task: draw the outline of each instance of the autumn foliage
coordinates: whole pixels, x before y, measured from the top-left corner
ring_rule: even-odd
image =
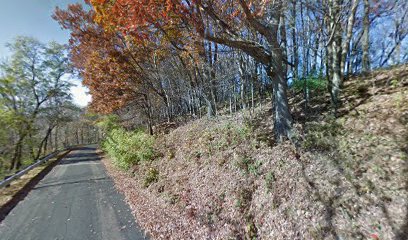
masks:
[[[288,98],[288,81],[295,81],[304,86],[303,93],[307,105],[310,88],[302,82],[312,78],[327,79],[330,93],[330,100],[336,116],[341,103],[341,89],[344,76],[353,71],[357,72],[367,68],[369,36],[367,26],[377,18],[396,8],[398,4],[388,0],[381,4],[377,1],[371,3],[371,15],[355,0],[342,2],[331,0],[319,2],[311,1],[304,2],[273,0],[195,0],[191,1],[171,0],[88,0],[91,10],[84,10],[79,4],[70,6],[67,10],[57,9],[54,18],[58,20],[62,27],[71,31],[71,59],[93,95],[92,105],[95,110],[106,113],[118,111],[130,106],[142,112],[151,127],[152,122],[170,121],[176,116],[202,116],[204,111],[211,117],[217,115],[220,106],[230,105],[230,113],[240,108],[245,109],[251,88],[252,105],[256,95],[270,95],[273,106],[274,135],[277,142],[293,138],[292,126],[293,120]],[[405,15],[401,11],[399,20],[394,21],[396,31],[392,33],[394,44],[381,53],[379,67],[390,61],[391,55],[398,50],[406,34],[403,30]],[[241,105],[237,107],[237,94]],[[299,9],[301,17],[296,16]]]

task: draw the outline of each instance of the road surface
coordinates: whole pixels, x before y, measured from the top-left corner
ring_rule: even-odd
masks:
[[[110,240],[145,239],[143,233],[136,224],[128,206],[123,200],[123,196],[115,190],[112,180],[108,176],[104,167],[95,151],[95,146],[89,146],[71,152],[34,187],[24,200],[19,203],[0,224],[0,240],[7,240],[93,240]]]

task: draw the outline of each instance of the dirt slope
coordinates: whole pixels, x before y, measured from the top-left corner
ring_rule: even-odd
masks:
[[[232,116],[222,116],[212,120],[201,119],[191,122],[157,138],[156,148],[160,156],[151,163],[134,167],[132,174],[119,171],[112,166],[109,160],[105,158],[105,163],[116,184],[123,192],[141,226],[158,239],[407,239],[408,232],[408,66],[403,66],[393,69],[373,72],[367,76],[353,78],[344,84],[343,105],[336,120],[330,117],[328,98],[314,97],[306,114],[301,111],[303,104],[300,96],[292,98],[293,112],[297,121],[296,128],[297,148],[292,144],[275,144],[271,138],[272,129],[269,105],[257,108],[253,114],[242,112]],[[317,93],[313,96],[325,95]]]

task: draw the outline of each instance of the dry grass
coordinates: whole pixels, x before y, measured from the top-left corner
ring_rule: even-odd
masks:
[[[106,158],[104,162],[119,189],[123,191],[140,225],[156,239],[405,239],[408,234],[408,104],[407,67],[403,66],[393,70],[376,72],[364,78],[355,78],[346,83],[340,117],[336,120],[330,119],[326,99],[316,99],[312,102],[308,113],[294,116],[300,120],[296,128],[301,147],[297,148],[288,143],[276,145],[271,137],[272,129],[269,106],[258,108],[251,119],[246,112],[231,116],[222,116],[212,120],[200,119],[179,127],[168,134],[158,137],[156,148],[161,154],[154,162],[135,166],[130,173],[116,170]],[[145,182],[153,168],[156,178],[147,186]],[[293,105],[295,114],[299,113],[302,104],[295,101]]]

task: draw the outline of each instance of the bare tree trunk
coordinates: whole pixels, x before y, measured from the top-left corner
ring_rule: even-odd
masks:
[[[291,32],[293,45],[292,47],[293,57],[292,61],[293,65],[292,67],[293,71],[293,76],[294,80],[298,80],[298,61],[299,63],[298,56],[298,50],[296,34],[296,0],[292,0],[292,4],[291,13],[292,13]]]
[[[255,106],[255,90],[256,84],[258,81],[258,64],[255,60],[254,63],[253,73],[252,80],[251,91],[252,103],[252,107],[254,110]],[[259,100],[260,98],[262,96],[259,96]]]
[[[255,108],[254,97],[254,83],[255,79],[254,78],[252,82],[251,80],[251,109],[253,110]]]
[[[287,59],[287,46],[286,21],[285,15],[281,14],[280,17],[279,25],[279,29],[281,41],[281,45],[283,57],[285,59]],[[282,62],[284,71],[285,73],[285,77],[287,74],[287,64],[283,62]]]
[[[84,144],[84,136],[83,127],[82,125],[80,129],[81,131],[81,144]]]
[[[35,160],[39,159],[42,153],[46,151],[43,151],[43,147],[44,149],[45,150],[47,143],[52,131],[52,127],[49,127],[47,130],[46,134],[42,141],[41,142],[36,155],[34,159]]]
[[[43,148],[43,151],[44,153],[47,152],[48,146],[48,138],[46,138],[45,141]]]
[[[331,84],[331,88],[332,92],[331,93],[332,97],[332,101],[335,109],[335,112],[337,112],[339,97],[340,90],[342,83],[342,77],[340,64],[340,53],[341,51],[340,42],[338,39],[334,39],[332,43],[332,54],[333,58],[332,63],[332,68],[333,74]]]
[[[164,97],[166,113],[167,122],[170,123],[172,119],[172,112],[171,110],[170,99],[168,94],[165,90],[164,93],[165,97]]]
[[[59,148],[58,143],[58,126],[56,126],[55,129],[54,138],[55,146],[55,150],[58,150],[58,146]]]
[[[20,136],[15,146],[13,158],[11,159],[10,170],[16,170],[20,168],[21,164],[22,148],[23,142],[25,138],[25,134],[20,134]]]
[[[363,47],[362,62],[362,68],[363,72],[368,72],[370,69],[369,48],[369,36],[370,22],[369,18],[370,10],[370,5],[369,0],[364,0],[364,9],[363,26],[362,49]]]
[[[69,145],[68,130],[67,126],[65,126],[64,131],[64,147],[70,146]]]
[[[76,139],[76,143],[79,145],[80,144],[79,135],[79,129],[76,129],[75,134]]]
[[[240,79],[240,83],[241,107],[244,111],[246,108],[246,86],[245,88],[246,82],[246,70],[244,64],[244,60],[242,54],[242,52],[239,57],[239,63],[238,61],[239,69]]]
[[[318,34],[316,34],[315,39],[313,51],[313,59],[312,70],[312,74],[317,74],[318,55],[319,47],[320,37],[320,33]]]
[[[213,43],[209,42],[209,57],[210,69],[211,93],[212,101],[214,102],[213,104],[215,107],[215,111],[217,111],[217,104],[218,98],[217,93],[216,74],[216,66],[218,59],[218,46],[215,42],[214,45],[214,52],[213,54],[212,48],[212,44]]]
[[[341,24],[336,20],[339,18],[340,10],[340,0],[331,0],[330,17],[330,28],[332,36],[331,43],[329,41],[331,48],[332,61],[331,63],[332,75],[330,84],[331,86],[331,97],[335,115],[337,114],[340,89],[342,85],[342,81],[341,58],[341,33],[339,24]]]
[[[271,52],[271,57],[269,66],[267,66],[267,74],[271,80],[273,89],[272,104],[274,112],[274,125],[275,137],[277,142],[281,142],[285,139],[292,139],[292,124],[293,120],[290,111],[287,95],[287,84],[285,70],[283,67],[283,51],[278,42],[276,38],[270,38],[269,42],[273,50]],[[275,21],[279,21],[280,17],[281,16],[277,16]]]
[[[144,101],[144,111],[147,118],[147,125],[150,136],[154,134],[153,129],[153,123],[152,108],[150,100],[148,95],[146,94],[143,95]]]
[[[204,99],[206,103],[207,109],[207,117],[210,118],[216,116],[216,112],[214,103],[213,102],[211,97],[205,96]]]
[[[49,149],[48,150],[52,151],[54,146],[53,140],[52,137],[50,138],[48,138],[48,141],[49,145],[48,143]],[[51,133],[50,133],[52,136],[52,130],[51,128]]]
[[[344,74],[345,72],[345,71],[347,56],[349,52],[351,39],[352,38],[353,28],[355,20],[355,16],[359,1],[360,0],[352,0],[351,9],[350,14],[348,19],[346,35],[345,42],[344,40],[342,48],[341,65],[341,69]]]
[[[308,60],[309,56],[307,52],[309,48],[308,43],[309,36],[308,36],[304,33],[308,32],[304,21],[305,17],[304,16],[304,12],[303,1],[301,1],[300,4],[300,10],[301,28],[303,33],[302,36],[301,40],[302,52],[302,77],[305,78],[308,74]],[[306,94],[306,90],[305,93],[303,94]]]
[[[202,105],[201,98],[200,97],[197,97],[197,100],[199,112],[199,118],[202,118],[202,110],[201,107],[202,109]]]
[[[235,91],[235,87],[234,89],[233,95],[234,99],[234,112],[237,112],[237,99]]]
[[[350,14],[347,22],[347,26],[346,39],[344,40],[341,55],[341,71],[346,74],[347,74],[346,69],[346,65],[347,55],[349,54],[350,48],[351,37],[353,36],[353,32],[354,22],[358,5],[359,1],[361,0],[352,0]]]
[[[292,123],[292,118],[289,107],[287,95],[287,84],[283,69],[281,67],[281,61],[277,62],[277,61],[272,60],[272,66],[267,69],[268,76],[272,79],[273,89],[273,96],[272,96],[274,115],[274,128],[276,140],[281,143],[285,138],[292,139],[291,127]]]
[[[233,112],[232,109],[232,97],[230,93],[229,102],[229,108],[230,114],[231,116]]]

